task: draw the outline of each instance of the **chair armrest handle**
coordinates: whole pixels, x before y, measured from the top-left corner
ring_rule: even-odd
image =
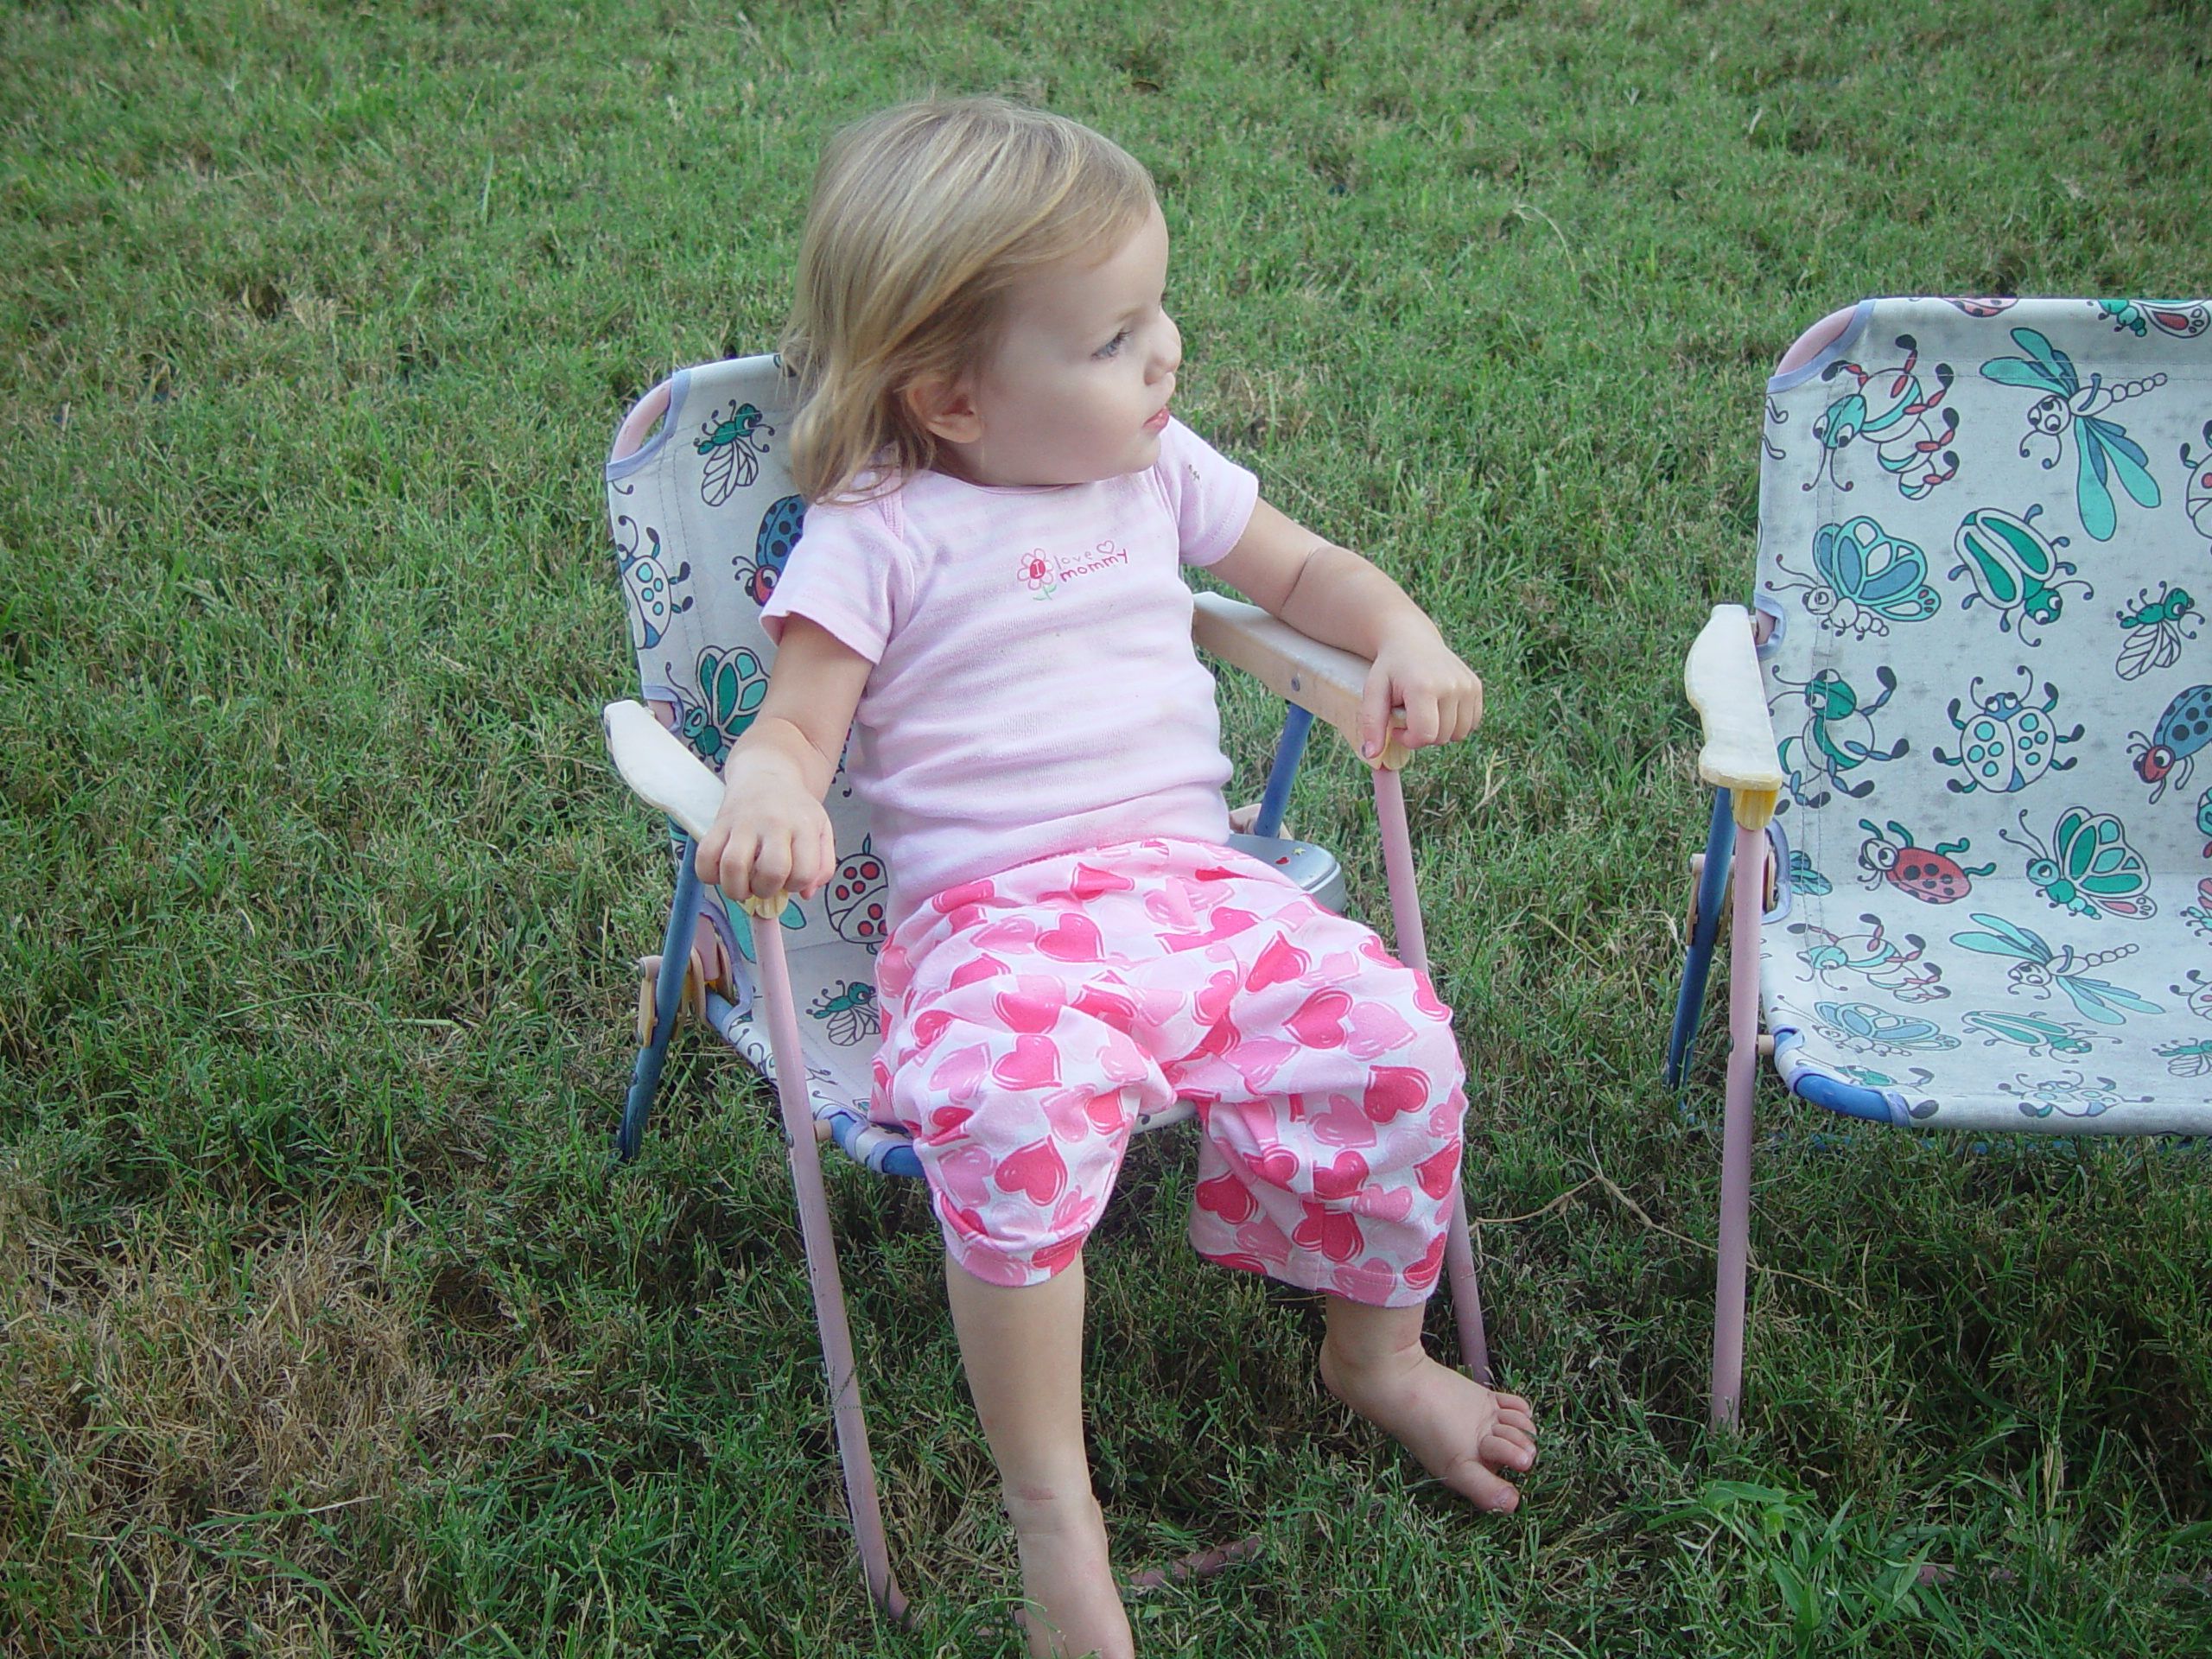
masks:
[[[1358,753],[1360,744],[1359,715],[1370,663],[1356,653],[1318,642],[1259,607],[1214,593],[1196,594],[1192,637],[1198,645],[1252,675],[1277,696],[1306,710],[1337,729]],[[1395,770],[1402,767],[1412,753],[1393,737],[1375,765]]]
[[[640,798],[662,811],[696,841],[706,836],[720,808],[723,791],[721,781],[680,740],[664,728],[643,704],[633,700],[618,700],[604,706],[602,718],[608,753],[622,779]]]
[[[1784,782],[1758,661],[1750,615],[1741,605],[1717,605],[1690,651],[1685,667],[1685,688],[1702,721],[1704,741],[1698,760],[1699,774],[1706,783],[1735,791],[1740,803],[1747,796],[1768,798],[1769,811]]]

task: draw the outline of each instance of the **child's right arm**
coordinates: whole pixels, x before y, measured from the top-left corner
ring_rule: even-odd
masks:
[[[873,664],[808,619],[794,613],[785,619],[767,693],[755,721],[737,741],[723,767],[724,796],[711,831],[699,842],[694,862],[699,876],[735,899],[788,892],[810,898],[836,869],[834,834],[822,801],[830,783]]]

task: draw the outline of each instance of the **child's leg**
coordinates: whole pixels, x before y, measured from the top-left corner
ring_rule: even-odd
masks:
[[[1328,1295],[1327,1328],[1319,1362],[1323,1382],[1341,1402],[1395,1438],[1432,1473],[1484,1510],[1510,1511],[1518,1505],[1518,1493],[1499,1471],[1527,1471],[1535,1462],[1533,1415],[1525,1398],[1491,1390],[1427,1355],[1421,1342],[1422,1306],[1383,1307]]]
[[[970,1390],[997,1468],[1019,1545],[1024,1593],[1031,1606],[1027,1642],[1032,1656],[1102,1654],[1105,1659],[1124,1659],[1135,1651],[1109,1559],[1102,1516],[1092,1493],[1083,1435],[1081,1369],[1084,1276],[1081,1255],[1042,1284],[1016,1288],[989,1285],[947,1257],[948,1295]]]

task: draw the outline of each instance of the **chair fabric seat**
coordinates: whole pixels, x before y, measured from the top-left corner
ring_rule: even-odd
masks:
[[[1773,626],[1762,665],[1786,785],[1775,827],[1784,875],[1762,936],[1762,996],[1780,1071],[1799,1093],[1843,1111],[1910,1125],[2119,1134],[2212,1131],[2212,309],[2199,302],[1923,300],[1866,302],[1835,341],[1769,385],[1756,604]]]

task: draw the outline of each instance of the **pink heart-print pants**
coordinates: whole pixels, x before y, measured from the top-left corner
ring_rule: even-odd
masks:
[[[1220,847],[1179,841],[1147,841],[1039,861],[939,893],[901,924],[878,958],[886,1038],[874,1065],[874,1111],[910,1129],[952,1258],[985,1282],[1018,1287],[1046,1281],[1078,1254],[1111,1191],[1135,1116],[1187,1099],[1204,1130],[1189,1239],[1210,1260],[1374,1306],[1419,1304],[1436,1286],[1461,1147],[1464,1072],[1446,1009],[1426,979],[1390,957],[1372,931],[1324,910],[1271,867]]]

